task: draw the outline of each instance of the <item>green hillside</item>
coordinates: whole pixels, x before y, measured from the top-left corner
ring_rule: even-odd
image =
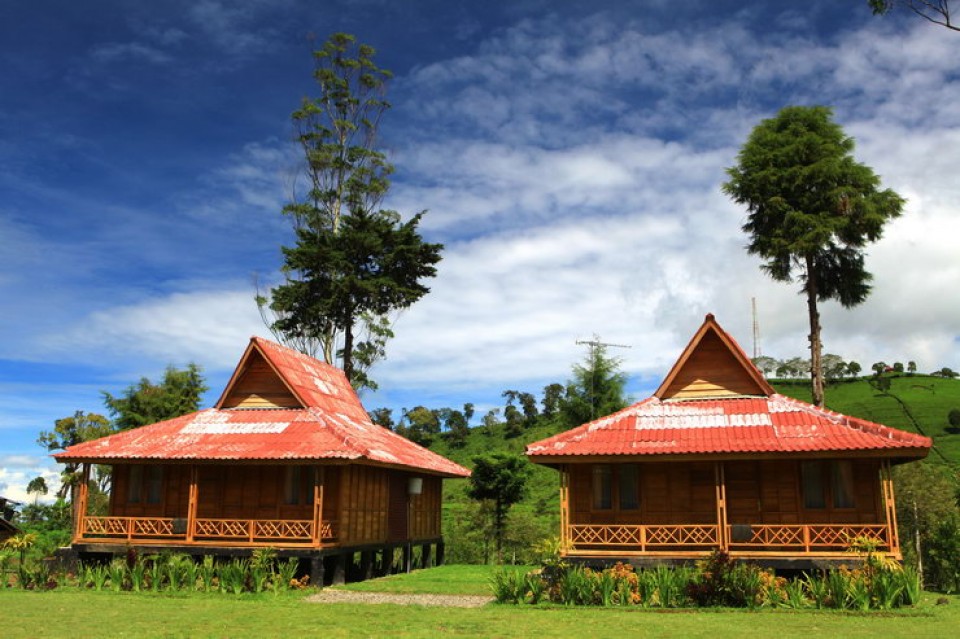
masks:
[[[920,433],[933,439],[934,447],[928,459],[932,462],[960,466],[960,433],[949,433],[948,413],[953,409],[960,409],[960,380],[923,375],[892,375],[887,377],[891,383],[888,391],[880,392],[864,378],[848,381],[836,382],[828,385],[825,392],[826,406],[832,410],[907,431]],[[805,381],[773,381],[773,387],[782,394],[810,402],[809,382]]]
[[[826,404],[832,410],[912,432],[917,432],[933,438],[934,447],[929,457],[930,462],[960,467],[960,433],[948,433],[948,414],[951,409],[960,408],[960,380],[922,375],[890,375],[889,391],[879,392],[864,378],[833,383],[826,387]],[[533,464],[527,497],[511,510],[510,533],[514,539],[507,544],[507,561],[515,552],[518,561],[531,561],[530,546],[533,542],[556,534],[559,528],[559,479],[557,471]],[[457,554],[452,561],[482,561],[483,545],[489,542],[490,531],[482,528],[483,517],[466,494],[468,480],[454,480],[444,483],[444,528],[449,548]],[[430,448],[470,468],[472,456],[500,452],[521,455],[526,444],[549,436],[566,428],[555,419],[545,419],[541,416],[533,427],[526,429],[519,437],[507,438],[505,424],[471,427],[464,446],[452,448],[444,435],[437,436]],[[806,380],[773,380],[773,385],[779,393],[810,402],[809,384]]]

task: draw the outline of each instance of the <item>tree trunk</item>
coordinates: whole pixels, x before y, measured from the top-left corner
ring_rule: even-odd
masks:
[[[495,504],[494,518],[495,536],[495,547],[496,551],[497,565],[503,565],[502,547],[502,543],[504,532],[504,509],[500,501],[498,499]]]
[[[824,395],[821,356],[822,351],[820,317],[817,305],[817,297],[818,285],[812,255],[806,255],[806,288],[810,330],[809,338],[811,357],[811,392],[813,404],[820,408],[824,406]]]
[[[343,371],[349,382],[353,385],[353,347],[354,343],[353,326],[352,322],[345,327],[344,334],[343,353],[342,357]]]

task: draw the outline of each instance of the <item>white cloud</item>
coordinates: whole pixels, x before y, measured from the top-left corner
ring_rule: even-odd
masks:
[[[60,472],[55,462],[51,459],[22,455],[0,455],[0,496],[22,503],[32,503],[35,497],[42,502],[51,502],[60,486]],[[26,493],[26,487],[35,477],[43,477],[48,487],[48,493],[44,495],[36,495]]]

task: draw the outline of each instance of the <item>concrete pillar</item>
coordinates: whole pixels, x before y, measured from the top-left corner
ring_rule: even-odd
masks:
[[[310,560],[310,585],[318,587],[323,587],[325,573],[324,566],[324,560],[323,556],[318,554],[311,557]]]
[[[361,555],[360,576],[363,581],[373,577],[374,569],[374,563],[375,555],[374,551],[362,551]]]
[[[334,556],[334,568],[331,581],[331,585],[343,585],[346,580],[346,571],[347,553],[340,553]]]

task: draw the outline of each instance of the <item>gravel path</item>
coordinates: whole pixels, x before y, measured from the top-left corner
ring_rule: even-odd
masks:
[[[471,608],[480,607],[493,601],[493,597],[481,596],[425,594],[399,594],[349,591],[326,588],[320,592],[307,598],[308,603],[349,603],[414,605]]]

